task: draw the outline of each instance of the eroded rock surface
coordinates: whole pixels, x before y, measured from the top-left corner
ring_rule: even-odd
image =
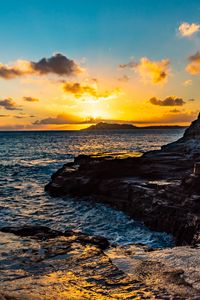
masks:
[[[79,232],[70,231],[62,232],[39,226],[21,228],[2,228],[0,234],[2,246],[0,250],[0,263],[1,267],[0,280],[0,299],[4,300],[29,299],[37,300],[42,299],[67,299],[71,300],[88,299],[119,299],[172,299],[176,300],[191,299],[198,299],[200,291],[199,249],[187,247],[178,248],[152,251],[145,246],[109,247],[106,239],[99,237],[90,237]]]

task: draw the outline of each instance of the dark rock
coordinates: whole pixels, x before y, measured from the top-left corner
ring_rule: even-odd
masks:
[[[109,247],[109,243],[107,239],[103,237],[99,236],[91,236],[80,234],[79,234],[77,239],[80,243],[84,245],[91,244],[96,246],[102,250],[104,250],[108,248]]]
[[[19,236],[23,237],[32,236],[42,237],[44,238],[48,237],[48,238],[52,237],[56,237],[60,235],[60,231],[56,231],[44,226],[34,225],[32,226],[13,227],[4,227],[0,229],[0,231],[8,233],[12,233]]]
[[[33,226],[11,227],[4,227],[0,228],[0,232],[11,233],[21,237],[30,237],[38,239],[44,239],[42,240],[54,238],[62,236],[67,237],[74,237],[76,241],[82,244],[86,245],[88,244],[97,246],[100,249],[104,250],[108,248],[109,247],[109,243],[107,239],[103,237],[99,236],[89,236],[89,235],[71,230],[67,230],[64,232],[53,230],[45,226],[33,225]]]
[[[194,163],[200,160],[200,115],[186,131],[183,137],[176,142],[163,146],[161,150],[147,152],[142,157],[126,157],[121,159],[115,155],[80,155],[74,160],[74,164],[67,164],[53,175],[51,182],[44,188],[53,196],[61,196],[69,194],[77,196],[92,196],[93,201],[99,201],[107,203],[112,206],[125,212],[130,216],[143,222],[152,229],[172,233],[176,241],[177,245],[194,244],[200,242],[200,177],[192,175]]]

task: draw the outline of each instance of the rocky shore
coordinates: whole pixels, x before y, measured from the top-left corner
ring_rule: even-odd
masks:
[[[200,275],[199,268],[200,262],[199,249],[186,246],[161,250],[153,250],[141,245],[136,245],[121,247],[110,245],[106,239],[101,237],[91,237],[80,232],[69,230],[63,232],[54,230],[41,226],[26,226],[22,227],[13,227],[1,228],[0,233],[1,242],[4,246],[0,248],[0,263],[1,267],[0,280],[0,300],[42,300],[47,299],[62,300],[81,300],[86,299],[95,300],[100,299],[104,300],[147,299],[163,299],[167,300],[199,299],[200,287]]]
[[[51,181],[44,189],[54,197],[72,195],[77,197],[77,201],[82,200],[85,196],[92,201],[104,202],[124,212],[135,219],[145,223],[149,228],[170,233],[174,236],[176,247],[163,249],[152,249],[142,245],[119,246],[110,244],[106,238],[97,236],[90,236],[79,231],[67,230],[63,232],[40,226],[5,227],[0,229],[0,237],[2,245],[0,249],[0,300],[45,300],[49,299],[62,300],[78,300],[89,299],[93,300],[158,299],[173,300],[200,299],[200,169],[198,163],[200,159],[200,115],[186,131],[181,139],[171,144],[164,146],[160,150],[148,152],[143,155],[133,153],[121,154],[107,154],[81,155],[75,158],[74,162],[66,164],[53,175]],[[196,171],[192,172],[195,163]]]
[[[127,213],[130,216],[145,223],[149,228],[159,231],[164,231],[173,235],[175,239],[176,245],[197,245],[200,241],[200,174],[193,174],[194,163],[200,162],[200,114],[198,117],[185,132],[183,137],[175,142],[164,146],[159,150],[148,152],[141,156],[134,157],[131,155],[119,155],[114,154],[100,155],[80,155],[76,157],[73,163],[69,163],[65,165],[54,174],[51,181],[45,188],[51,195],[56,197],[71,194],[78,197],[88,196],[93,201],[99,201],[104,202]]]

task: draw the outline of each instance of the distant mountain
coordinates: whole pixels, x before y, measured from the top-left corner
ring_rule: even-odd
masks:
[[[187,127],[181,126],[176,126],[178,125],[172,126],[174,125],[160,126],[154,126],[138,127],[131,124],[125,124],[109,123],[101,122],[94,125],[89,126],[88,128],[82,130],[90,131],[113,130],[133,130],[138,129],[136,130],[143,129],[178,129],[185,128]]]
[[[128,130],[137,129],[137,127],[130,124],[123,124],[107,123],[101,122],[84,129],[85,130]]]

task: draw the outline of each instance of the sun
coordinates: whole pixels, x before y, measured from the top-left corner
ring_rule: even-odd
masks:
[[[92,103],[88,104],[83,107],[83,111],[82,116],[87,119],[101,119],[105,119],[110,118],[109,114],[105,105],[102,104],[104,103]]]
[[[98,111],[93,111],[91,115],[91,117],[95,119],[99,119],[102,118],[99,113]]]

